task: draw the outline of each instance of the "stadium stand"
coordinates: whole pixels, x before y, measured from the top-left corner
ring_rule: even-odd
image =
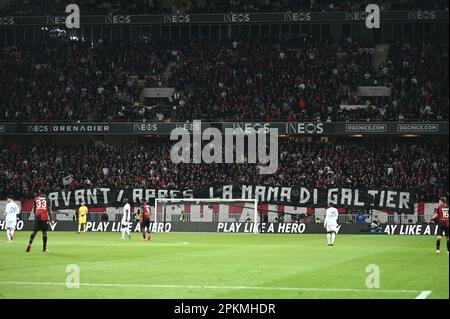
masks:
[[[133,187],[179,189],[193,189],[210,185],[212,180],[218,185],[236,184],[285,185],[303,185],[309,187],[328,187],[337,186],[415,189],[418,201],[435,201],[442,195],[448,196],[448,159],[449,147],[434,140],[393,140],[388,143],[385,139],[360,142],[345,140],[334,142],[312,142],[287,139],[280,142],[278,174],[270,175],[262,175],[257,173],[255,164],[173,164],[169,155],[171,143],[157,139],[144,142],[134,142],[126,144],[115,144],[51,145],[39,143],[23,143],[0,146],[0,182],[1,196],[11,194],[28,199],[41,186],[51,190],[90,187]]]
[[[358,121],[448,120],[448,42],[422,42],[416,43],[392,42],[386,59],[376,67],[372,62],[373,48],[354,41],[310,43],[306,48],[300,38],[285,42],[258,38],[250,40],[210,42],[206,41],[179,41],[109,42],[101,40],[95,43],[57,39],[49,39],[24,45],[1,48],[0,65],[0,121],[169,121],[173,122],[194,119],[231,121],[252,120],[276,121]],[[390,95],[365,97],[357,94],[360,85],[384,85],[392,90]],[[143,94],[144,87],[166,87],[176,88],[175,93],[168,98],[146,98]]]
[[[206,13],[239,12],[282,11],[305,11],[318,12],[353,11],[364,10],[365,6],[372,2],[365,0],[361,1],[333,0],[175,0],[171,1],[149,0],[137,0],[133,1],[121,0],[104,0],[99,3],[93,0],[78,0],[77,4],[83,9],[83,13],[92,15],[99,14],[152,14],[175,13]],[[57,15],[64,12],[65,5],[64,1],[52,0],[21,0],[19,1],[7,1],[6,5],[0,9],[0,14],[21,15]],[[442,0],[421,0],[413,1],[399,0],[397,1],[384,1],[378,2],[382,10],[406,10],[429,9],[448,9],[448,1]]]

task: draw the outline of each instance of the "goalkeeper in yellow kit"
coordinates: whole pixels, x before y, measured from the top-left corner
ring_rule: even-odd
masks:
[[[86,228],[87,218],[88,208],[86,207],[84,202],[81,202],[81,205],[78,211],[78,232],[79,234],[83,225],[83,232],[86,232]]]

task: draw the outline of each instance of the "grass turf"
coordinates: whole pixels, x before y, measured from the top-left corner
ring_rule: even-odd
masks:
[[[0,298],[227,298],[379,298],[416,298],[423,290],[432,291],[428,298],[449,298],[449,260],[443,240],[441,256],[434,255],[435,238],[431,236],[338,235],[335,247],[327,247],[325,235],[240,234],[196,233],[167,233],[153,234],[151,242],[143,242],[140,234],[133,234],[132,240],[121,241],[119,233],[90,233],[54,232],[49,234],[48,254],[42,254],[42,238],[40,233],[36,238],[31,253],[24,253],[30,232],[16,232],[16,239],[11,245],[5,242],[6,235],[2,231],[0,243]],[[69,263],[80,266],[80,289],[70,289],[66,287],[66,267]],[[378,265],[380,272],[380,288],[366,289],[366,267],[371,264]]]

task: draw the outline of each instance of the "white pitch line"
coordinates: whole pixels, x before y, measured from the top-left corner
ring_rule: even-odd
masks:
[[[294,287],[270,287],[232,286],[186,285],[139,284],[125,284],[103,283],[80,283],[80,286],[93,287],[118,287],[141,288],[157,288],[180,289],[218,289],[241,290],[267,290],[290,291],[319,291],[342,292],[362,292],[385,293],[415,293],[422,292],[419,290],[392,290],[370,289],[335,288],[316,288]],[[0,285],[29,285],[64,286],[67,284],[63,282],[30,282],[0,281]]]
[[[432,292],[433,291],[425,290],[421,292],[415,299],[426,299]]]

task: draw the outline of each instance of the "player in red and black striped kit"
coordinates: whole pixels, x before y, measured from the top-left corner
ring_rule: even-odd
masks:
[[[438,208],[433,217],[434,220],[438,222],[438,231],[436,245],[436,254],[439,255],[440,253],[440,243],[443,233],[447,238],[447,254],[449,254],[449,209],[447,205],[447,201],[445,197],[441,197],[440,199]]]
[[[148,235],[147,240],[149,241],[151,240],[150,227],[150,223],[152,215],[151,212],[150,205],[143,199],[141,199],[142,211],[140,219],[141,225],[141,229],[143,236],[144,240],[146,240],[146,237],[145,232],[147,228]]]
[[[27,247],[26,252],[30,252],[34,239],[38,231],[41,230],[43,235],[43,252],[46,253],[47,251],[47,238],[48,222],[51,222],[51,206],[50,202],[41,188],[38,194],[33,200],[33,207],[32,211],[35,215],[35,219],[34,224],[33,231],[30,237],[29,243]]]

